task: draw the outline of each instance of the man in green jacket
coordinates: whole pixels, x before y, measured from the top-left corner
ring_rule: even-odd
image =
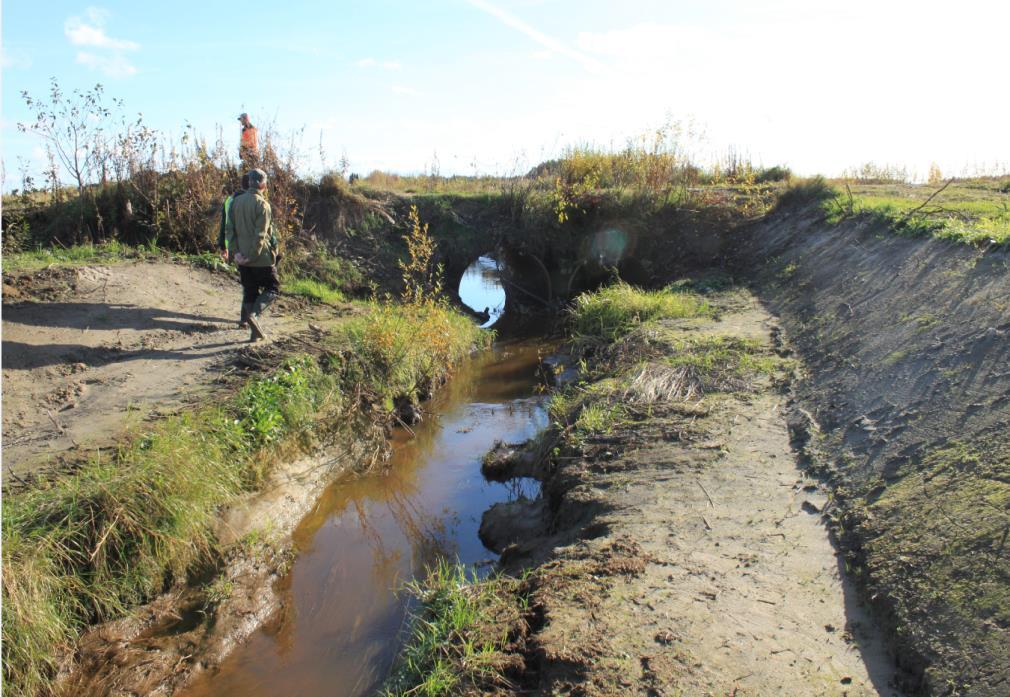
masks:
[[[276,242],[271,222],[271,207],[265,196],[268,175],[261,169],[255,169],[249,172],[249,191],[233,200],[226,225],[226,244],[230,260],[238,265],[243,290],[242,317],[251,327],[250,342],[265,338],[258,319],[263,310],[274,301],[279,292],[279,281],[276,269]]]

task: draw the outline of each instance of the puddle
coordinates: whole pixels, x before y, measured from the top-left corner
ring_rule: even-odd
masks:
[[[476,563],[496,558],[478,540],[477,532],[483,512],[493,503],[537,495],[539,484],[530,479],[505,485],[486,482],[480,472],[480,460],[497,439],[515,443],[529,438],[546,425],[546,416],[536,392],[537,343],[504,344],[468,362],[425,408],[425,419],[410,432],[402,428],[393,434],[394,453],[388,473],[332,485],[293,534],[299,553],[290,574],[279,583],[285,608],[279,621],[255,634],[223,663],[217,673],[197,678],[189,689],[176,693],[190,696],[363,695],[373,693],[387,674],[399,648],[410,599],[395,591],[441,557]]]
[[[489,318],[480,326],[489,327],[497,321],[503,312],[506,298],[505,292],[500,280],[498,265],[495,259],[487,256],[482,256],[467,268],[462,277],[459,288],[459,295],[462,302],[478,313],[487,312]]]

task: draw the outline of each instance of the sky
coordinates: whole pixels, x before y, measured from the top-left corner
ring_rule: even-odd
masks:
[[[344,153],[355,173],[379,169],[404,173],[506,174],[524,170],[573,144],[616,145],[670,122],[691,126],[690,149],[705,162],[734,151],[765,167],[783,163],[798,173],[836,175],[867,162],[898,165],[923,175],[934,161],[946,175],[1010,169],[1010,83],[1006,55],[1010,4],[1002,1],[794,0],[493,0],[220,2],[107,0],[98,4],[57,0],[5,0],[2,4],[2,150],[6,190],[17,185],[19,162],[38,168],[42,153],[38,140],[15,128],[29,117],[20,91],[42,97],[54,75],[66,91],[100,84],[152,127],[178,138],[188,125],[211,138],[220,127],[226,142],[237,150],[239,112],[298,141],[306,173],[333,166]]]

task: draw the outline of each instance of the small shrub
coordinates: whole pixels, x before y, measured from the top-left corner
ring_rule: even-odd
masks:
[[[793,184],[781,193],[776,204],[775,209],[782,209],[794,206],[826,201],[834,198],[840,194],[821,175],[809,179],[805,179]]]
[[[784,181],[789,181],[792,177],[792,172],[788,167],[782,166],[773,166],[773,167],[762,169],[755,176],[755,183],[768,183]]]

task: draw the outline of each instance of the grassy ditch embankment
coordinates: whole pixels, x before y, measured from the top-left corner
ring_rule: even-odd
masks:
[[[113,618],[174,584],[184,583],[223,556],[211,529],[222,508],[263,484],[273,463],[321,447],[343,429],[343,437],[375,438],[374,427],[392,420],[397,402],[418,400],[443,381],[454,365],[491,338],[467,319],[433,303],[377,306],[320,337],[313,352],[287,357],[276,371],[254,379],[220,403],[159,421],[115,452],[97,454],[72,475],[57,478],[25,491],[6,495],[3,510],[3,657],[5,690],[14,695],[35,695],[49,683],[61,655],[72,649],[75,636],[89,624]]]
[[[797,508],[811,493],[797,479],[781,409],[784,398],[777,386],[795,365],[774,350],[765,314],[748,293],[685,282],[660,291],[641,291],[621,283],[577,298],[569,322],[569,362],[579,365],[576,381],[556,391],[551,402],[552,427],[501,463],[489,458],[499,476],[535,476],[544,483],[541,498],[498,505],[485,514],[480,533],[486,544],[500,551],[507,574],[476,582],[463,572],[440,569],[414,590],[420,602],[408,646],[388,690],[390,694],[483,694],[501,692],[604,694],[629,693],[726,694],[735,689],[761,694],[843,694],[872,684],[859,656],[833,628],[845,623],[847,611],[834,569],[835,556],[815,518]],[[826,650],[838,664],[821,672]],[[746,638],[733,618],[747,618]],[[505,607],[508,620],[496,625]]]
[[[962,244],[970,239],[909,238],[895,233],[887,220],[861,215],[825,226],[823,204],[785,208],[741,237],[742,264],[752,265],[762,297],[780,317],[790,345],[803,357],[809,372],[795,387],[800,407],[793,428],[816,470],[825,473],[833,490],[837,536],[847,549],[847,562],[889,627],[897,655],[925,694],[1006,695],[1010,678],[1010,556],[1006,547],[1010,524],[1010,364],[1006,348],[1009,277],[1006,246]]]
[[[1010,240],[1010,180],[993,178],[951,180],[941,185],[916,185],[900,182],[826,181],[817,177],[783,192],[779,207],[794,201],[816,198],[827,223],[835,225],[854,219],[863,219],[875,222],[888,232],[910,237],[932,237],[975,246],[1006,246]]]

